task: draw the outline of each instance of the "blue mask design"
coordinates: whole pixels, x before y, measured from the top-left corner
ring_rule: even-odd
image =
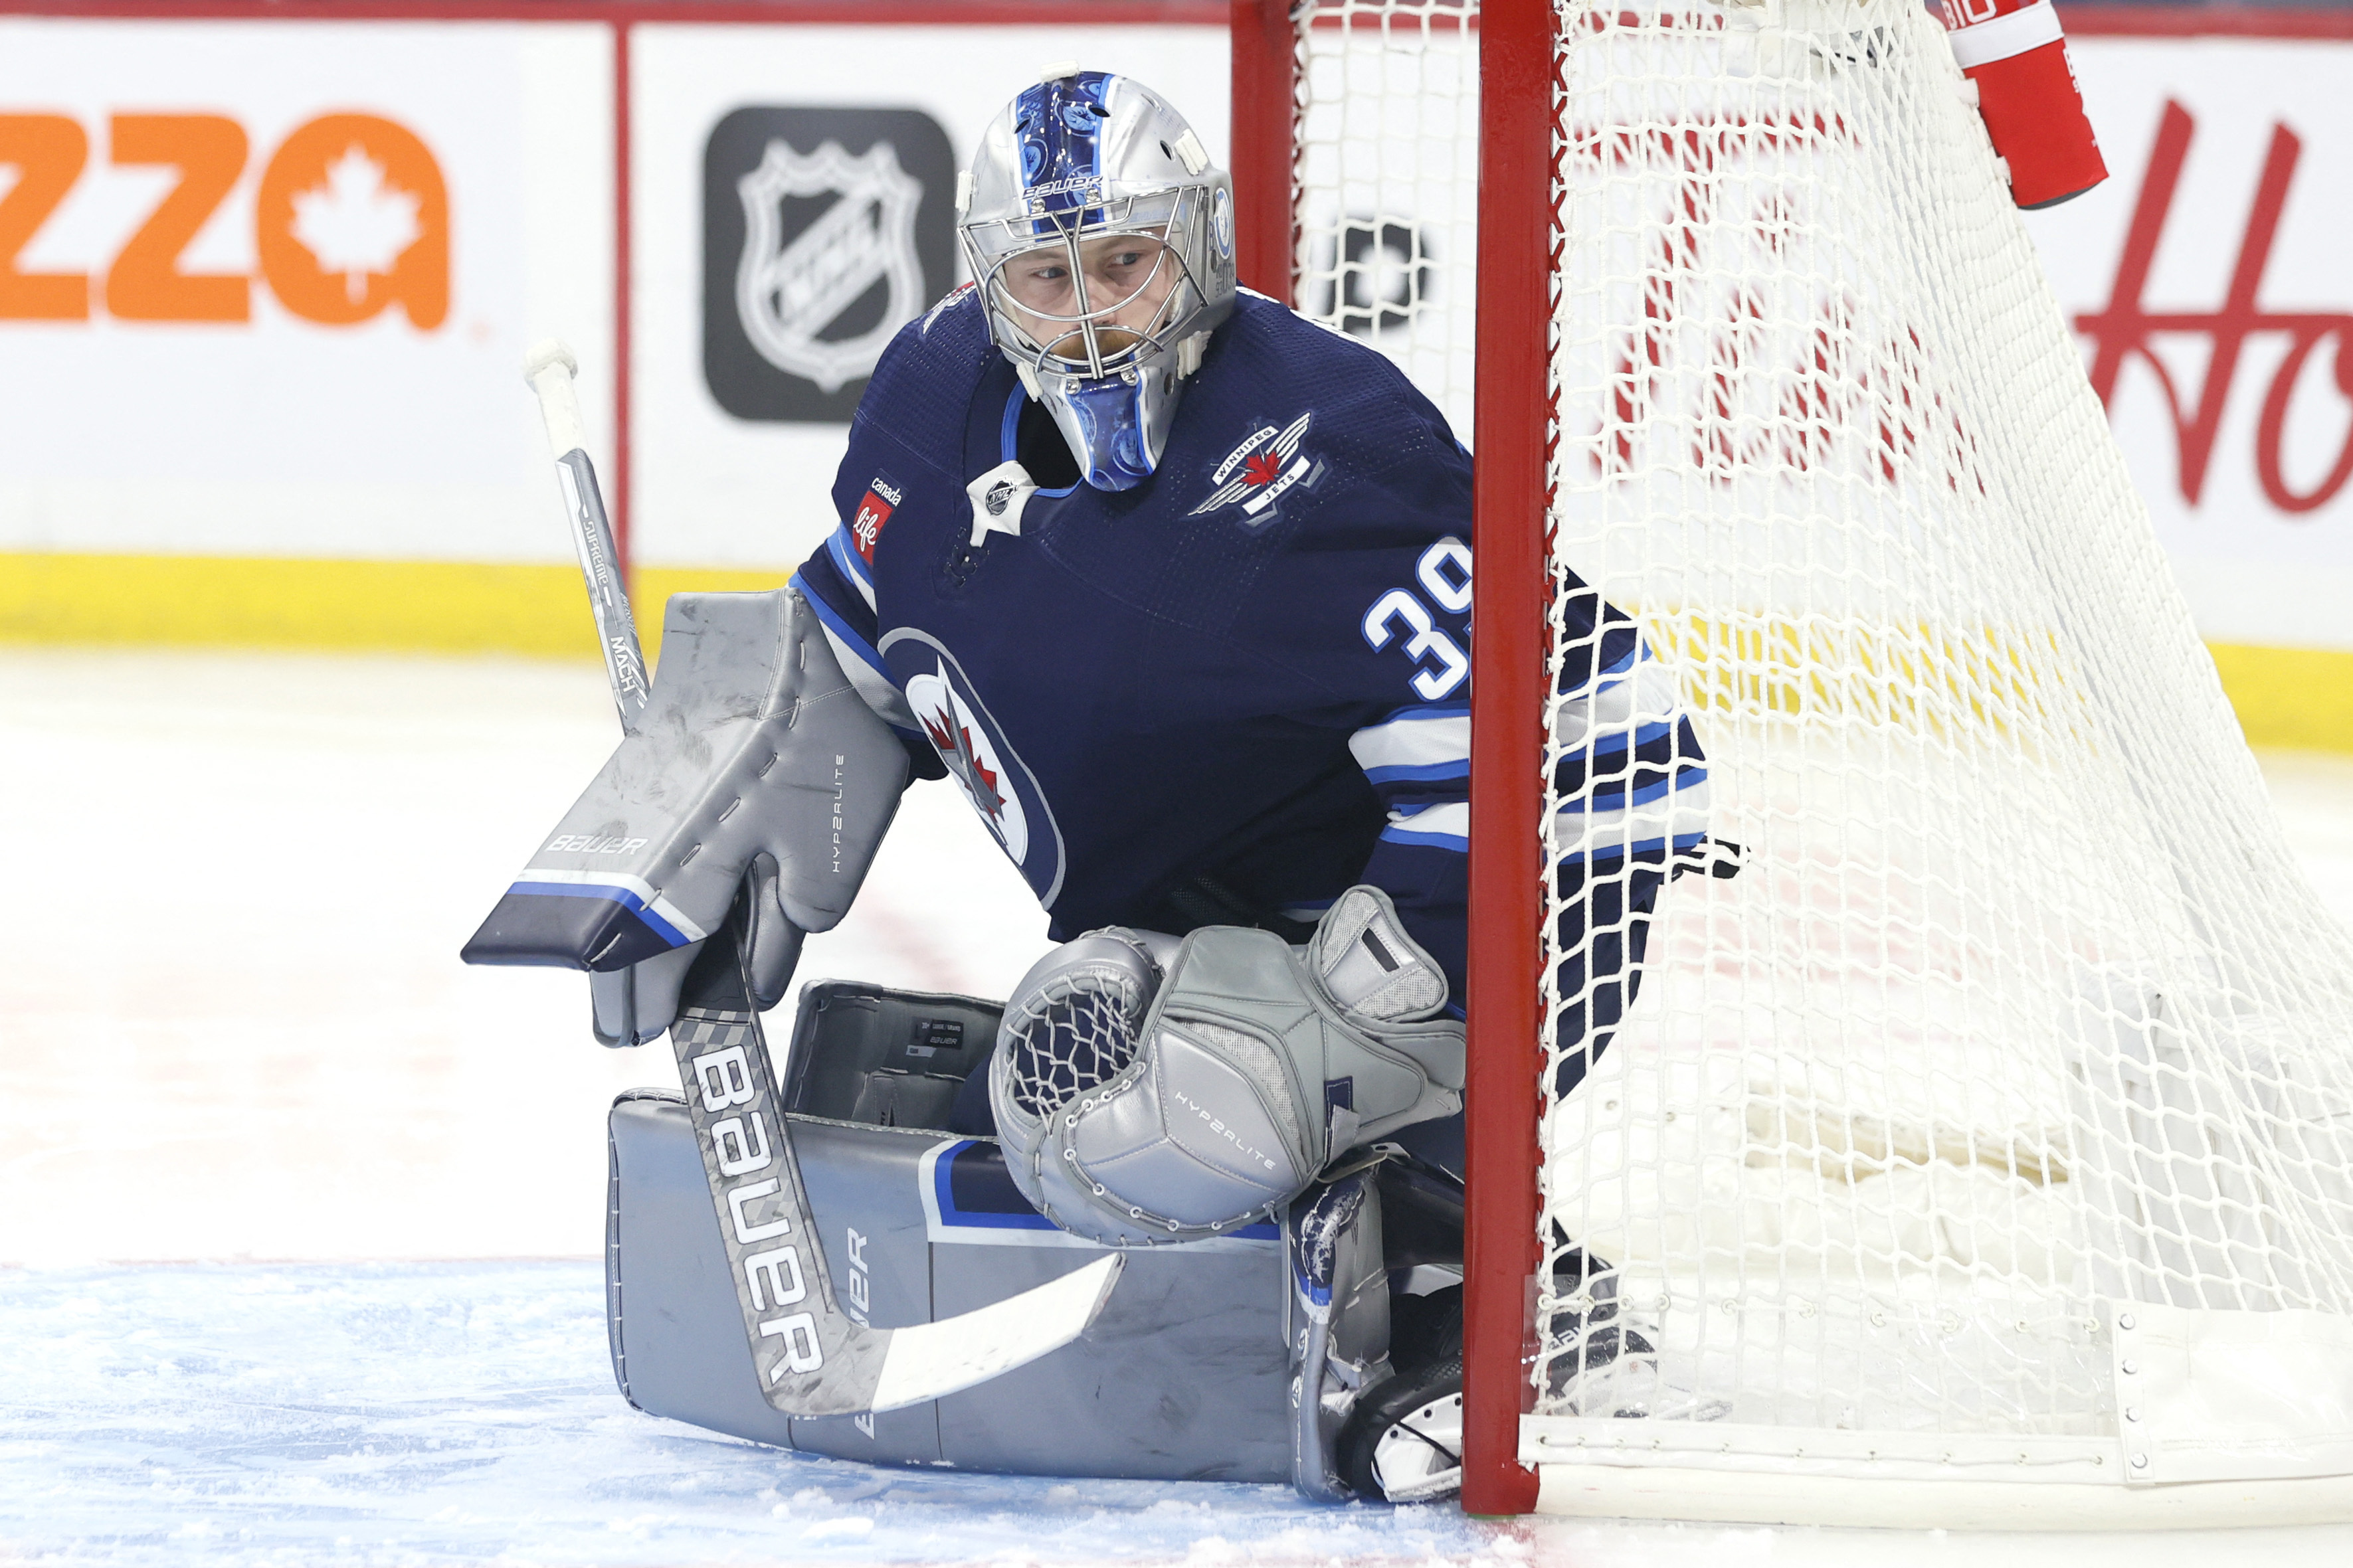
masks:
[[[1070,381],[1058,389],[1064,403],[1070,420],[1058,422],[1082,449],[1086,482],[1093,489],[1115,492],[1134,488],[1154,473],[1156,464],[1145,441],[1140,387],[1118,377],[1093,381]]]
[[[1098,194],[1102,169],[1099,136],[1113,77],[1101,71],[1087,71],[1030,87],[1016,99],[1015,111],[1025,189],[1045,184],[1055,186],[1032,211],[1039,214],[1033,231],[1042,234],[1056,232],[1062,225],[1083,221]]]

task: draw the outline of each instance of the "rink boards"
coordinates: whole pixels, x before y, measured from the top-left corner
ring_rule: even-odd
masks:
[[[40,0],[0,0],[0,137],[26,237],[0,269],[0,417],[16,435],[0,458],[0,637],[570,652],[581,646],[566,549],[517,364],[529,342],[561,334],[578,352],[590,437],[649,601],[680,588],[771,586],[835,524],[828,491],[856,395],[889,333],[960,280],[950,213],[953,177],[989,113],[1050,55],[1141,76],[1178,98],[1219,160],[1229,157],[1226,7],[1201,0],[1108,8],[1074,26],[1065,6],[731,6],[727,12],[588,3],[501,18],[495,6],[202,5],[43,16]],[[2090,361],[2109,363],[2111,421],[2241,711],[2259,742],[2353,748],[2353,404],[2340,386],[2353,355],[2353,210],[2327,199],[2323,173],[2353,158],[2353,26],[2329,15],[2243,12],[2215,17],[2073,19],[2074,58],[2113,177],[2092,195],[2030,218],[2045,266]],[[1399,209],[1390,193],[1359,193],[1436,268],[1433,307],[1468,320],[1464,226],[1436,186]],[[1332,257],[1310,256],[1303,306],[1333,305]],[[848,209],[856,243],[828,247],[820,216]],[[1379,346],[1385,317],[1369,308],[1353,324]]]

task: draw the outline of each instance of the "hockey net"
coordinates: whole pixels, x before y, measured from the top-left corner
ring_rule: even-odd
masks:
[[[1552,250],[1548,384],[1479,390],[1546,401],[1549,558],[1635,616],[1707,753],[1709,832],[1742,850],[1736,878],[1683,877],[1659,896],[1637,1002],[1575,1091],[1541,1103],[1540,1214],[1516,1458],[1543,1475],[1545,1506],[1603,1512],[1967,1523],[2015,1519],[2219,1520],[2180,1500],[2227,1481],[2278,1515],[2342,1513],[2353,1448],[2353,947],[2301,875],[2117,453],[1937,22],[1904,0],[1785,0],[1766,7],[1562,2],[1553,16]],[[1393,357],[1469,436],[1473,401],[1481,18],[1456,0],[1316,0],[1295,10],[1294,298]],[[1575,1040],[1556,965],[1560,901],[1546,877],[1531,887],[1546,943],[1525,965],[1544,1010],[1526,1063],[1546,1086]],[[1535,820],[1473,829],[1540,837],[1546,862],[1587,848],[1576,799],[1553,796]],[[1579,656],[1557,596],[1546,687]]]

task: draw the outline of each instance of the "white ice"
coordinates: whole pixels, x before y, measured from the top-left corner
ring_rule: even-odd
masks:
[[[1312,1509],[1281,1488],[1029,1479],[871,1468],[755,1447],[631,1412],[612,1387],[602,1321],[603,1108],[618,1088],[668,1081],[664,1054],[597,1049],[576,975],[459,966],[455,951],[612,744],[613,717],[592,664],[0,651],[0,824],[14,892],[0,911],[0,1562],[335,1563],[1902,1563],[2138,1568],[2263,1557],[2268,1568],[2346,1562],[2351,1532],[2079,1540],[1466,1520],[1451,1507]],[[851,919],[810,944],[802,972],[1000,995],[1044,944],[1044,917],[948,785],[915,790]],[[2277,755],[2264,764],[2294,840],[2333,909],[2353,918],[2353,759]]]

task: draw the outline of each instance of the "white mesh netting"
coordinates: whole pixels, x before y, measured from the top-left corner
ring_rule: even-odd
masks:
[[[1782,0],[1776,12],[1564,4],[1553,404],[1556,557],[1641,620],[1707,751],[1713,832],[1746,848],[1737,879],[1684,878],[1662,895],[1640,1001],[1584,1086],[1548,1111],[1545,1192],[1556,1263],[1574,1242],[1599,1272],[1561,1269],[1540,1321],[1615,1297],[1617,1320],[1655,1347],[1671,1412],[1802,1430],[2104,1436],[2118,1423],[2105,1305],[2136,1301],[2198,1310],[2353,1312],[2353,948],[2302,878],[2118,457],[1938,26],[1904,0]],[[1300,301],[1389,351],[1469,433],[1476,10],[1437,1],[1314,5],[1301,25]],[[1579,1412],[1558,1342],[1537,1370],[1538,1412]]]
[[[1295,304],[1300,310],[1371,342],[1387,353],[1444,412],[1459,437],[1469,438],[1473,370],[1478,122],[1477,7],[1456,0],[1387,0],[1379,5],[1316,2],[1299,10],[1298,111],[1294,128]]]

